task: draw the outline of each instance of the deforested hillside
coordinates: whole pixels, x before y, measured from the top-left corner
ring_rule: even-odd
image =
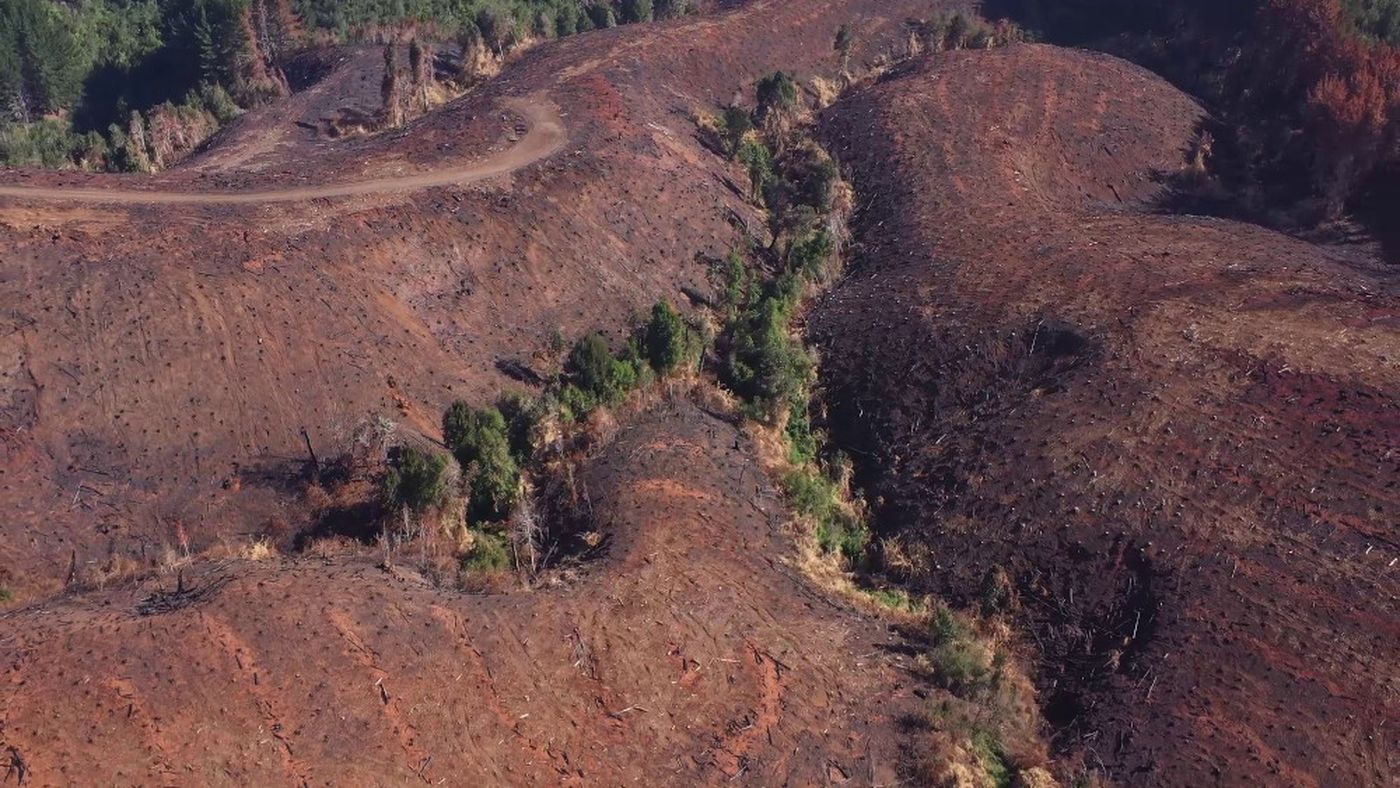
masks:
[[[922,702],[909,684],[900,638],[888,628],[827,600],[770,558],[786,551],[785,538],[770,526],[783,507],[770,491],[756,495],[751,481],[761,475],[752,443],[682,397],[642,414],[601,451],[584,476],[610,549],[581,575],[550,587],[482,597],[436,588],[410,569],[383,571],[369,563],[336,561],[205,562],[176,577],[47,603],[0,618],[6,692],[0,736],[30,784],[193,782],[202,784],[413,783],[559,784],[892,781],[900,775],[901,719]]]
[[[153,565],[167,550],[196,551],[223,537],[256,535],[283,522],[290,479],[314,450],[329,456],[344,449],[357,424],[378,415],[431,435],[447,402],[460,398],[484,400],[518,383],[499,370],[525,368],[557,338],[617,327],[662,295],[684,302],[682,291],[709,292],[712,266],[741,236],[734,223],[761,225],[725,163],[701,147],[692,118],[751,92],[752,81],[778,68],[834,78],[843,63],[831,43],[842,24],[859,31],[849,64],[858,69],[905,45],[905,17],[929,14],[927,3],[824,5],[809,9],[761,1],[718,16],[586,34],[534,48],[480,89],[398,131],[340,141],[286,128],[325,105],[314,89],[293,97],[311,113],[269,112],[240,122],[269,122],[275,138],[240,132],[233,147],[154,177],[41,172],[6,173],[0,203],[3,260],[5,468],[0,568],[5,586],[21,596],[121,564]],[[476,166],[485,180],[406,192],[401,178]],[[246,204],[207,204],[209,196],[261,192],[267,199]],[[317,197],[317,188],[360,183],[339,196]],[[65,188],[63,199],[34,193],[40,186]],[[346,67],[374,66],[374,58],[349,58]],[[307,189],[289,201],[268,191]],[[377,83],[373,69],[357,79]]]
[[[811,329],[822,350],[830,426],[856,461],[856,473],[875,506],[888,571],[917,586],[974,604],[998,571],[1007,574],[1024,639],[1039,656],[1040,699],[1060,750],[1127,783],[1382,784],[1395,767],[1395,514],[1400,504],[1400,411],[1393,397],[1400,380],[1400,293],[1386,268],[1345,262],[1325,249],[1245,224],[1157,213],[1152,204],[1166,177],[1190,166],[1200,108],[1149,72],[1108,57],[1039,46],[937,55],[837,103],[820,122],[830,148],[850,169],[860,202],[851,273],[814,311]]]

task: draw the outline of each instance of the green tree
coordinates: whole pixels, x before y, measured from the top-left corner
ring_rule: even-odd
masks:
[[[750,114],[742,108],[736,105],[730,105],[725,108],[722,118],[724,126],[723,132],[724,136],[726,151],[730,159],[734,158],[739,152],[746,135],[754,128]]]
[[[855,41],[855,34],[850,24],[843,24],[838,30],[834,42],[834,49],[838,52],[841,63],[841,69],[845,72],[849,67],[849,63]]]
[[[620,4],[622,20],[626,23],[648,22],[652,20],[654,12],[652,0],[621,0]]]
[[[469,497],[469,514],[473,519],[499,521],[508,517],[518,499],[520,484],[519,468],[511,451],[507,421],[496,407],[477,409],[464,402],[453,402],[444,415],[443,427],[444,441],[461,465],[468,479]]]
[[[693,333],[686,325],[681,316],[667,300],[657,301],[653,307],[645,335],[646,352],[652,368],[663,374],[674,370],[691,359],[695,342]]]
[[[392,461],[383,481],[383,493],[386,503],[394,507],[405,506],[419,514],[440,504],[445,493],[447,459],[444,455],[422,451],[413,447],[403,447]]]
[[[727,384],[740,396],[751,402],[760,417],[770,420],[776,417],[781,406],[796,399],[802,399],[812,373],[813,364],[805,349],[790,337],[790,307],[786,298],[769,296],[764,298],[746,315],[735,321],[724,371]]]
[[[71,11],[42,0],[5,0],[0,6],[0,90],[9,105],[7,109],[26,122],[42,115],[70,108],[79,96],[82,77],[86,67],[85,56],[78,49],[63,16]]]
[[[782,116],[794,109],[798,102],[798,87],[792,76],[782,71],[778,71],[759,80],[757,84],[757,108],[756,115],[761,123],[773,116]]]

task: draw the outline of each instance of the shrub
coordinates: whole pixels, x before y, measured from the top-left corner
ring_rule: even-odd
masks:
[[[107,147],[104,139],[94,132],[79,134],[73,132],[66,122],[58,119],[46,118],[30,124],[0,125],[0,165],[15,166],[65,168],[83,165],[102,165],[107,155]]]
[[[667,301],[663,300],[654,304],[645,335],[646,353],[652,368],[662,374],[668,373],[685,364],[693,363],[695,344],[694,334],[686,325],[678,312]]]
[[[559,393],[558,399],[560,419],[566,422],[573,422],[584,417],[594,409],[599,404],[594,397],[574,384],[567,384]]]
[[[940,678],[948,688],[961,691],[974,688],[988,679],[992,672],[993,659],[989,650],[975,639],[975,634],[947,607],[939,607],[930,624],[930,636],[933,644],[930,659]]]
[[[731,330],[730,345],[723,373],[729,387],[750,402],[760,417],[771,421],[781,405],[801,396],[811,377],[813,364],[805,349],[789,335],[789,299],[770,295],[735,320]]]
[[[382,482],[382,492],[385,502],[394,508],[405,507],[419,514],[441,504],[446,490],[446,478],[447,458],[441,454],[426,452],[413,447],[402,447],[392,460]]]
[[[470,573],[495,573],[511,570],[513,563],[507,537],[503,534],[492,531],[473,529],[473,545],[471,550],[461,563],[462,569]]]
[[[469,478],[469,515],[475,520],[499,521],[508,517],[518,498],[520,482],[519,468],[511,451],[507,421],[497,408],[476,409],[461,401],[452,404],[444,416],[444,441],[456,457]]]
[[[596,332],[587,336],[574,346],[567,361],[565,369],[572,383],[588,395],[597,404],[617,404],[637,382],[637,370],[634,364],[615,358],[610,351],[606,340]]]
[[[754,127],[749,113],[741,107],[731,104],[725,108],[722,116],[725,150],[730,159],[735,158],[738,154],[746,136]]]
[[[835,268],[835,246],[830,233],[824,226],[802,236],[788,248],[788,269],[809,282],[822,283],[831,281],[837,272]]]
[[[778,71],[759,80],[756,88],[758,104],[756,114],[761,122],[771,115],[781,115],[795,108],[798,103],[798,86],[792,76],[782,71]]]
[[[826,553],[839,553],[852,560],[858,560],[863,554],[869,540],[868,530],[862,521],[841,504],[841,487],[823,474],[805,468],[791,472],[784,480],[784,485],[794,510],[811,519],[819,547]]]
[[[795,465],[802,466],[816,461],[819,447],[817,438],[813,431],[807,402],[799,398],[790,401],[785,432],[787,441],[789,460]]]
[[[1011,605],[1011,590],[1010,581],[1005,571],[999,567],[991,567],[984,575],[980,595],[980,605],[984,616],[990,616],[1005,610]]]

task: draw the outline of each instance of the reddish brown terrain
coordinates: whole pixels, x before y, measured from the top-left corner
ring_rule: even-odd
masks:
[[[575,577],[535,590],[477,597],[436,589],[408,570],[383,571],[368,561],[288,561],[205,565],[184,577],[184,594],[168,579],[147,581],[109,594],[81,595],[29,607],[3,619],[4,742],[22,753],[34,785],[63,784],[446,784],[819,783],[888,784],[898,776],[901,717],[916,703],[897,641],[887,629],[829,601],[775,559],[789,550],[777,527],[783,508],[764,482],[750,444],[682,398],[646,413],[621,432],[590,464],[586,478],[607,543],[603,554]]]
[[[851,171],[861,202],[852,275],[815,309],[811,329],[820,342],[833,427],[854,456],[883,531],[900,539],[906,579],[952,598],[976,601],[985,571],[1000,565],[1011,574],[1028,645],[1041,656],[1038,683],[1058,745],[1118,781],[1140,784],[1364,785],[1394,780],[1400,698],[1400,615],[1395,584],[1400,485],[1400,294],[1394,270],[1349,263],[1321,248],[1246,224],[1153,213],[1160,177],[1184,166],[1201,108],[1149,72],[1107,57],[1040,46],[938,55],[846,98],[822,117],[822,134]]]
[[[737,426],[705,384],[621,410],[576,466],[597,545],[547,569],[534,587],[475,594],[443,586],[406,556],[340,543],[295,555],[309,445],[325,459],[348,448],[357,425],[388,417],[403,435],[439,440],[442,408],[457,398],[483,405],[556,362],[555,344],[598,328],[613,337],[661,296],[685,305],[715,291],[715,260],[764,225],[741,168],[702,146],[694,117],[752,97],[756,80],[778,69],[837,82],[836,30],[852,25],[852,71],[870,75],[907,52],[910,21],[961,5],[920,0],[758,0],[675,22],[618,27],[535,46],[462,97],[396,130],[347,137],[327,132],[374,110],[381,65],[376,50],[331,50],[293,81],[298,93],[241,117],[194,158],[156,177],[0,171],[0,589],[0,765],[27,784],[899,784],[939,775],[962,786],[996,784],[932,729],[945,693],[922,661],[927,639],[856,609],[800,572],[787,504],[770,484],[773,448]],[[815,129],[852,178],[857,209],[849,272],[805,317],[820,352],[825,419],[871,504],[887,580],[973,606],[992,567],[1009,573],[1017,652],[1030,660],[1051,743],[1002,741],[1011,775],[1042,788],[1050,775],[1135,784],[1381,785],[1395,779],[1400,627],[1395,587],[1400,481],[1400,291],[1394,271],[1254,226],[1158,212],[1165,179],[1185,167],[1203,109],[1153,75],[1115,59],[1039,45],[941,54],[901,65],[819,112]],[[246,547],[261,536],[283,550],[257,560]]]
[[[25,784],[495,783],[894,782],[910,735],[900,720],[920,708],[901,637],[814,588],[786,563],[793,553],[782,513],[746,438],[683,402],[629,425],[581,471],[605,554],[537,589],[469,596],[367,555],[249,559],[243,546],[296,520],[305,435],[324,457],[346,448],[355,425],[379,414],[433,438],[444,405],[457,397],[485,403],[516,383],[498,370],[505,359],[530,365],[555,336],[618,329],[658,297],[710,289],[710,263],[740,237],[733,221],[762,224],[730,166],[699,144],[692,116],[752,91],[753,80],[782,66],[805,77],[837,71],[831,38],[847,22],[862,32],[854,63],[874,62],[905,42],[904,11],[886,4],[756,2],[722,16],[584,35],[533,49],[469,95],[395,132],[332,141],[303,126],[335,112],[332,92],[345,85],[353,106],[379,77],[336,72],[284,103],[248,114],[192,161],[156,177],[17,172],[0,175],[0,298],[6,339],[0,345],[0,584],[9,592],[0,619],[0,763]],[[346,56],[340,69],[372,68],[372,57]]]
[[[738,239],[733,218],[760,225],[726,162],[700,147],[691,116],[752,92],[753,80],[780,67],[804,76],[835,73],[840,63],[830,44],[839,25],[851,23],[861,32],[853,63],[873,61],[905,44],[904,18],[932,7],[912,0],[904,3],[753,4],[717,17],[599,32],[535,48],[480,89],[403,129],[371,137],[328,141],[290,123],[324,117],[333,103],[315,86],[291,98],[292,106],[263,109],[224,134],[230,145],[157,177],[40,173],[6,174],[0,192],[0,321],[0,429],[5,437],[0,471],[0,582],[20,596],[57,589],[72,574],[98,572],[116,560],[148,563],[167,549],[256,534],[283,507],[284,482],[306,457],[302,428],[324,455],[340,450],[357,423],[375,413],[433,435],[443,407],[456,397],[483,401],[516,384],[497,370],[499,361],[532,359],[556,333],[572,338],[595,328],[615,331],[662,295],[683,301],[682,287],[710,290],[709,257],[722,256]],[[341,67],[370,68],[374,58],[349,57]],[[245,129],[261,122],[276,132],[266,139]],[[366,81],[333,74],[325,79],[354,86]],[[364,103],[356,87],[347,101]]]

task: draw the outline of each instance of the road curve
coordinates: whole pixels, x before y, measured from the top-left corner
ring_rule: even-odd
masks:
[[[567,132],[555,107],[539,94],[508,100],[505,105],[525,116],[529,130],[516,144],[483,160],[417,174],[346,181],[327,184],[240,192],[154,191],[130,190],[119,188],[41,187],[0,184],[0,197],[33,200],[142,205],[183,204],[223,205],[230,204],[259,204],[364,195],[406,192],[439,186],[471,183],[511,172],[551,155],[562,147],[567,138]]]

